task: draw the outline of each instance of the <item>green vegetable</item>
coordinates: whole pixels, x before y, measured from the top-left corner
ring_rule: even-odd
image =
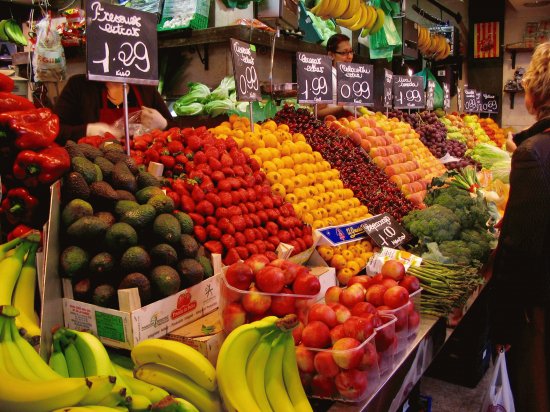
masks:
[[[197,102],[202,103],[210,94],[210,89],[206,85],[196,82],[198,83],[188,83],[188,89],[189,87],[188,93],[179,98],[176,102],[178,104],[184,106]]]
[[[487,230],[481,230],[467,229],[462,231],[460,235],[460,239],[466,242],[468,248],[470,252],[472,258],[481,262],[485,261],[488,257],[491,249],[496,241],[495,237],[491,235]]]
[[[471,250],[466,242],[462,240],[452,240],[448,241],[441,242],[438,246],[440,253],[448,259],[452,263],[463,265],[469,265],[472,261]]]
[[[501,160],[493,163],[490,168],[493,178],[501,180],[504,183],[509,183],[509,179],[511,167],[511,160],[510,158],[506,160]]]
[[[497,147],[486,143],[480,143],[471,150],[470,156],[475,160],[482,164],[483,167],[487,169],[492,169],[493,164],[497,162],[504,161],[510,161],[510,156],[508,152]]]
[[[422,210],[415,210],[406,215],[403,219],[403,223],[408,231],[413,235],[419,238],[421,243],[426,243],[431,241],[440,242],[454,239],[458,234],[460,230],[460,220],[451,209],[441,205],[437,204]]]
[[[215,100],[208,103],[204,105],[204,111],[212,117],[215,117],[221,114],[224,114],[230,111],[235,109],[235,104],[229,99],[227,98],[223,100]]]
[[[223,79],[218,87],[212,91],[208,99],[208,101],[220,100],[224,100],[228,99],[231,92],[235,90],[236,86],[235,85],[235,81],[233,76],[228,76]]]
[[[175,102],[173,107],[176,114],[180,116],[191,116],[198,115],[202,113],[204,108],[203,104],[197,102],[195,103],[191,103],[187,105],[182,105],[177,102]]]

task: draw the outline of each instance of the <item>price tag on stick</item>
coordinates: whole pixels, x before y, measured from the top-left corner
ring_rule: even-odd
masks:
[[[386,246],[387,247],[395,248],[409,240],[411,236],[389,213],[383,213],[366,220],[362,225],[362,226],[365,231],[373,240],[380,247]]]
[[[428,80],[427,88],[426,103],[426,109],[429,110],[433,110],[434,106],[434,100],[435,82],[432,80]]]
[[[444,97],[443,106],[444,110],[449,110],[451,106],[450,88],[448,83],[444,82],[443,85]]]
[[[87,77],[92,80],[108,81],[135,84],[158,85],[158,79],[157,36],[150,33],[156,33],[156,14],[144,12],[130,8],[117,6],[97,1],[88,1],[86,9],[86,57]]]
[[[426,105],[426,98],[424,90],[424,79],[420,76],[415,76],[393,75],[393,90],[394,108],[401,109],[423,109]]]
[[[384,69],[384,85],[383,106],[386,108],[391,108],[392,106],[393,94],[393,72],[387,69]]]
[[[487,93],[482,93],[482,112],[492,114],[497,114],[498,112],[498,98],[496,95]]]
[[[476,112],[479,113],[482,111],[482,92],[476,90],[476,95],[475,93],[476,99]]]
[[[261,100],[261,95],[258,77],[255,66],[256,53],[253,45],[234,39],[230,39],[234,73],[237,96],[237,101],[245,101],[249,102]],[[251,118],[251,124],[253,123]]]
[[[310,104],[325,103],[330,104],[334,103],[333,94],[332,71],[332,62],[330,57],[323,55],[297,52],[297,68],[298,100],[299,103],[312,103]]]
[[[373,66],[371,65],[352,63],[345,63],[339,62],[336,67],[337,75],[337,102],[350,105],[374,106],[373,85]]]

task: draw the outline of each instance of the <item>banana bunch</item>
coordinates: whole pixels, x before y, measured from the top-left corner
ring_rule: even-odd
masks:
[[[99,412],[95,405],[100,400],[109,394],[115,386],[116,378],[107,374],[100,376],[72,378],[62,376],[49,367],[27,340],[20,335],[15,323],[15,318],[19,313],[17,309],[12,306],[0,306],[0,383],[0,410],[14,412],[47,412],[61,408],[65,411],[73,409],[67,408],[79,405],[88,407],[87,411],[93,410]]]
[[[363,0],[320,0],[310,11],[317,16],[325,18],[335,18],[338,25],[345,27],[351,30],[363,30],[362,35],[374,34],[382,28],[385,18],[384,10],[366,4]]]
[[[283,320],[273,316],[238,327],[232,331],[222,345],[217,362],[217,373],[219,389],[226,408],[229,412],[238,411],[257,412],[286,411],[311,412],[312,408],[306,396],[300,379],[295,356],[294,341],[289,331],[296,322],[296,315],[287,315]]]
[[[444,36],[437,34],[432,34],[427,28],[417,24],[418,38],[418,49],[424,57],[436,60],[442,60],[448,57],[450,53],[450,45]]]
[[[40,236],[39,232],[35,231],[22,237],[16,238],[0,246],[0,291],[0,305],[13,305],[18,309],[19,315],[16,319],[16,326],[23,331],[26,338],[32,341],[39,339],[41,332],[38,317],[34,309],[36,282],[37,282],[36,259],[36,253]]]
[[[149,384],[150,391],[156,394],[148,396],[151,401],[155,401],[167,392],[174,396],[180,410],[207,412],[221,411],[221,406],[217,388],[216,371],[206,357],[196,350],[182,343],[176,341],[160,339],[148,339],[137,344],[131,351],[131,358],[135,365],[133,374],[141,387],[145,383]],[[150,387],[152,386],[162,388],[162,393]],[[139,391],[146,396],[150,392]],[[130,383],[130,388],[135,382]]]
[[[25,46],[28,44],[26,38],[23,33],[21,28],[17,22],[13,19],[5,19],[0,21],[0,41],[9,41],[21,46]]]

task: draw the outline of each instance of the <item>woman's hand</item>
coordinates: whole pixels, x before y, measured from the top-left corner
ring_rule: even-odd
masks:
[[[86,129],[86,136],[103,136],[107,133],[112,134],[117,139],[123,137],[123,130],[114,127],[106,123],[100,122],[95,123],[91,123],[87,124]]]
[[[165,129],[168,123],[166,119],[155,109],[142,106],[141,109],[141,121],[142,125],[149,129],[158,129],[162,130]]]

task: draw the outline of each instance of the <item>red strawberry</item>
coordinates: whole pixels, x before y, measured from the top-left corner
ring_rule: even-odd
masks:
[[[212,170],[211,179],[215,182],[219,182],[224,179],[225,179],[225,177],[224,173],[218,170],[215,170],[216,169],[212,168],[213,172]]]
[[[246,228],[248,229],[244,229],[244,234],[246,238],[247,242],[247,243],[251,243],[255,241],[256,239],[255,232],[250,228]]]
[[[199,203],[201,201],[205,198],[205,195],[201,188],[200,189],[199,185],[194,185],[192,190],[191,195],[192,198],[195,203]]]
[[[234,248],[237,252],[240,258],[243,259],[243,260],[248,258],[250,254],[249,253],[246,247],[242,246],[238,246]]]
[[[259,253],[259,249],[258,246],[252,243],[250,243],[245,246],[247,249],[250,255],[253,255]]]
[[[241,181],[238,179],[234,177],[229,177],[231,178],[227,178],[230,180],[232,189],[236,190],[240,188],[241,186]]]
[[[208,144],[208,146],[205,145],[204,151],[206,155],[209,159],[219,159],[220,155],[220,153],[218,149],[214,146],[210,144]]]
[[[240,255],[239,254],[236,249],[237,248],[232,248],[230,249],[229,249],[225,257],[223,260],[224,265],[229,266],[234,263],[235,263],[241,259]]]
[[[220,170],[228,177],[234,177],[235,175],[232,168],[232,167],[227,166],[229,167],[224,167]]]
[[[183,146],[182,142],[178,141],[172,141],[168,143],[167,146],[168,151],[172,154],[177,154],[183,151]]]
[[[264,224],[269,221],[267,213],[263,210],[258,210],[256,214],[260,220],[261,224]]]
[[[265,230],[263,227],[260,227],[262,223],[261,220],[258,215],[254,213],[250,213],[249,215],[252,221],[252,226],[254,227],[258,227]]]
[[[144,153],[144,156],[147,162],[158,162],[160,157],[160,155],[158,151],[152,148],[148,148]]]
[[[195,225],[203,226],[205,224],[205,220],[203,216],[197,213],[188,213],[188,214],[191,218],[193,221]]]
[[[267,209],[266,212],[268,216],[270,221],[276,221],[277,219],[280,215],[278,210],[276,209]]]
[[[244,214],[243,217],[245,224],[247,228],[251,228],[254,227],[254,223],[252,219],[248,214]]]
[[[217,227],[211,224],[206,227],[206,232],[207,234],[209,239],[215,240],[219,240],[222,236],[221,230]]]
[[[187,136],[187,146],[193,151],[198,151],[202,146],[202,140],[198,136],[193,134],[194,135],[191,135]]]
[[[221,242],[214,240],[210,240],[206,242],[205,241],[204,245],[206,249],[212,253],[222,254],[223,252],[223,246]]]
[[[213,216],[207,216],[205,219],[206,226],[207,225],[212,225],[217,226],[217,218]]]
[[[254,204],[255,203],[250,202],[246,202],[245,206],[246,206],[248,212],[250,213],[254,213],[256,212],[256,208]]]
[[[308,247],[305,241],[301,238],[297,238],[296,241],[299,244],[300,248],[302,251],[307,249]]]
[[[215,215],[217,219],[226,218],[230,217],[229,216],[229,215],[226,208],[224,207],[220,207],[216,209]]]
[[[266,252],[267,248],[266,247],[266,242],[265,242],[261,240],[256,240],[255,242],[254,240],[254,245],[256,245],[258,252],[258,253],[262,254]]]
[[[265,240],[264,245],[266,249],[266,253],[268,251],[275,251],[277,246],[280,243],[274,244],[268,241],[266,241]]]
[[[253,158],[249,160],[249,164],[252,170],[255,171],[260,170],[260,166],[258,162],[254,159]]]
[[[230,155],[226,153],[222,153],[220,157],[220,161],[222,165],[222,167],[229,167],[233,166],[233,160]]]
[[[273,209],[274,205],[272,198],[268,196],[263,196],[261,199],[262,204],[263,204],[265,209]]]
[[[254,206],[255,206],[257,211],[261,211],[264,210],[264,207],[262,202],[258,200],[254,201]]]
[[[203,180],[200,184],[200,188],[206,193],[216,191],[215,187],[211,179],[207,176],[205,176]]]
[[[302,237],[306,245],[306,248],[308,248],[312,246],[314,242],[313,243],[313,239],[311,235],[306,235]]]
[[[245,173],[243,167],[240,165],[234,165],[233,168],[234,171],[236,176],[244,177],[245,175]]]
[[[193,160],[193,162],[197,165],[206,163],[208,160],[205,154],[201,151],[197,151],[194,155]]]
[[[285,230],[280,230],[277,235],[277,236],[281,242],[285,243],[289,243],[292,240],[289,232]]]
[[[235,205],[233,205],[228,208],[228,213],[232,216],[237,216],[242,215],[242,211],[240,207]]]
[[[232,204],[237,205],[239,205],[242,201],[242,199],[239,192],[237,191],[232,191],[231,194],[232,200]]]
[[[243,187],[241,187],[238,191],[241,197],[243,202],[247,202],[249,201],[248,194],[247,190]]]
[[[236,142],[232,137],[228,137],[225,141],[226,141],[226,148],[229,150],[237,147],[237,143]]]
[[[242,216],[238,215],[235,215],[231,216],[230,221],[233,225],[234,226],[236,231],[238,232],[242,232],[246,228],[246,224],[244,219]]]
[[[215,208],[217,208],[221,206],[221,200],[219,196],[217,194],[213,193],[207,193],[205,197],[205,199],[209,201]]]
[[[181,207],[183,211],[188,213],[196,211],[195,210],[195,203],[191,197],[186,195],[182,195],[181,198]]]
[[[247,209],[245,204],[243,203],[239,203],[239,205],[237,206],[239,206],[241,210],[243,215],[248,214],[248,209]]]
[[[246,238],[246,237],[242,232],[238,232],[234,234],[234,237],[238,246],[243,246],[247,243]]]
[[[223,245],[226,249],[230,249],[235,247],[236,245],[236,241],[234,237],[228,234],[223,234],[220,240]]]
[[[273,202],[274,206],[277,207],[281,207],[284,201],[282,197],[280,195],[274,194],[273,196],[272,194]],[[290,204],[291,208],[293,207]]]
[[[167,190],[166,192],[167,196],[171,198],[173,200],[175,209],[179,209],[181,200],[180,201],[180,196],[176,192],[171,190]]]
[[[228,192],[224,191],[225,192],[219,192],[219,196],[221,204],[222,205],[225,207],[228,207],[232,205],[233,203],[233,199],[231,193],[232,192]]]
[[[211,157],[208,157],[208,164],[212,170],[213,171],[219,171],[222,167],[222,165],[220,161],[215,158]]]
[[[231,182],[228,177],[224,179],[219,181],[217,185],[217,187],[219,191],[230,192],[232,189]]]
[[[199,213],[204,216],[210,216],[214,214],[214,208],[213,204],[206,200],[202,200],[196,205],[195,210],[198,214]]]
[[[270,221],[265,224],[265,228],[268,232],[271,235],[275,235],[278,233],[279,229],[278,225],[274,222]]]
[[[249,165],[245,164],[244,166],[243,164],[243,169],[245,173],[245,175],[251,175],[253,171],[251,167]],[[247,157],[248,159],[248,156]]]
[[[193,231],[194,229],[194,234],[198,242],[203,243],[206,241],[207,237],[207,233],[204,227],[200,226],[194,226]]]

